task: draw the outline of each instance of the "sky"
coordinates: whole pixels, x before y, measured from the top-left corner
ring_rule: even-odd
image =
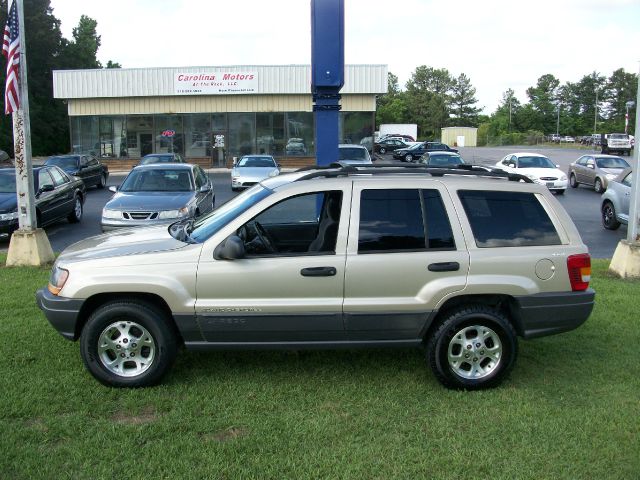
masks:
[[[540,76],[551,73],[564,82],[575,82],[594,71],[607,77],[618,68],[637,74],[640,67],[640,0],[461,0],[455,1],[433,0],[345,0],[345,64],[387,64],[390,72],[396,75],[402,88],[419,65],[446,69],[455,77],[465,72],[476,89],[477,105],[490,115],[497,108],[505,91],[511,87],[522,103],[527,102],[526,89],[535,84]],[[310,0],[111,0],[107,2],[80,0],[50,0],[54,15],[60,20],[63,36],[69,39],[82,14],[96,19],[102,42],[97,58],[104,64],[111,59],[126,68],[253,65],[310,64]]]

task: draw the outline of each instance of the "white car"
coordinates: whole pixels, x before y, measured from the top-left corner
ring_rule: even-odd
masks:
[[[519,152],[506,155],[503,159],[496,163],[497,167],[507,172],[525,175],[536,183],[547,186],[554,193],[559,194],[563,194],[568,186],[568,179],[565,173],[547,157],[538,153]]]
[[[231,177],[232,181],[231,186],[232,190],[235,191],[252,186],[267,178],[276,176],[280,174],[280,166],[271,155],[245,155],[238,160],[233,166],[231,173]]]
[[[355,164],[372,164],[371,156],[366,148],[360,145],[350,144],[339,144],[339,163],[344,165]]]

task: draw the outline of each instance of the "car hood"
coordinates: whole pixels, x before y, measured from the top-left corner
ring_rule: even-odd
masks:
[[[118,210],[143,210],[147,211],[170,210],[180,209],[188,204],[195,197],[195,192],[191,191],[187,192],[117,192],[106,204],[104,208]]]
[[[0,212],[4,212],[3,213],[15,211],[17,208],[17,196],[15,192],[10,192],[8,193],[0,193]]]
[[[150,227],[139,227],[119,230],[109,233],[87,238],[69,246],[58,256],[58,262],[69,263],[87,260],[140,254],[173,250],[183,248],[189,244],[173,238],[169,233],[167,225]]]

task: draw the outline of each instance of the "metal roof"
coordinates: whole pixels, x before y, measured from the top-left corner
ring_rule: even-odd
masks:
[[[232,72],[255,72],[257,77],[256,88],[251,94],[310,94],[311,76],[311,65],[280,65],[276,66],[254,65],[236,66],[186,67],[77,70],[54,70],[53,75],[53,84],[54,98],[66,99],[176,96],[175,77],[179,74],[212,74]],[[345,65],[345,82],[341,94],[382,94],[387,92],[387,65]]]

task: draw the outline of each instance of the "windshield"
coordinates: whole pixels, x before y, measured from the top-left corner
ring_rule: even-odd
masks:
[[[140,161],[140,164],[143,165],[154,163],[172,163],[178,161],[171,155],[151,155],[143,157]]]
[[[429,165],[436,166],[441,166],[460,165],[465,163],[459,155],[437,155],[431,154],[429,160]]]
[[[630,167],[628,163],[623,159],[619,157],[607,157],[603,158],[597,158],[596,161],[598,168],[617,168],[621,169]]]
[[[270,157],[244,157],[238,162],[237,167],[275,167],[275,161]]]
[[[423,143],[420,143],[413,145],[410,147],[409,146],[409,150],[413,150],[418,149],[424,146],[424,144]]]
[[[367,151],[365,148],[347,147],[339,147],[339,160],[363,160],[367,159]]]
[[[0,172],[0,193],[16,193],[16,187],[15,170],[5,170]]]
[[[208,239],[235,218],[263,199],[270,195],[274,192],[259,184],[257,184],[234,198],[207,215],[199,219],[193,225],[192,230],[187,232],[191,239],[200,243]]]
[[[163,192],[192,191],[193,189],[189,170],[183,169],[158,168],[152,169],[135,169],[126,177],[119,190],[121,192],[126,192],[159,191]]]
[[[535,156],[529,157],[524,156],[518,158],[518,168],[557,168],[548,158],[544,157]]]
[[[47,166],[48,165],[54,165],[59,167],[63,169],[77,168],[77,165],[79,157],[51,157],[45,162]]]

